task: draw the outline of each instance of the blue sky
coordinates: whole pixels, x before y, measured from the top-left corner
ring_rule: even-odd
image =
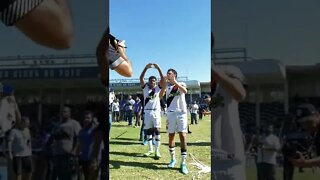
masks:
[[[165,74],[167,69],[172,68],[176,69],[179,76],[186,76],[190,79],[205,82],[210,82],[210,34],[211,28],[210,24],[211,12],[210,0],[152,0],[110,0],[110,26],[112,34],[118,38],[126,40],[127,50],[127,54],[133,65],[133,78],[138,78],[146,64],[150,62],[159,64]],[[110,79],[124,78],[118,75],[114,71],[110,71]],[[150,75],[156,75],[159,73],[154,69],[147,72],[146,77]]]
[[[280,60],[285,64],[314,64],[319,62],[320,58],[320,25],[319,21],[320,17],[320,1],[313,0],[309,1],[291,0],[278,1],[278,0],[261,1],[247,0],[217,0],[213,2],[212,19],[212,26],[214,30],[216,39],[216,48],[247,47],[248,55],[257,59],[266,58],[271,58]]]
[[[38,45],[30,40],[23,34],[14,27],[7,27],[0,23],[0,56],[34,55],[51,54],[57,55],[62,54],[90,54],[94,53],[98,43],[104,31],[107,24],[107,1],[103,0],[99,1],[90,1],[90,3],[80,3],[76,0],[70,0],[68,2],[70,6],[74,23],[74,39],[72,43],[71,48],[67,50],[55,50]]]

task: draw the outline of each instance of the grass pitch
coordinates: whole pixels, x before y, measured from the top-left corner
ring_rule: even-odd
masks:
[[[110,159],[110,167],[109,171],[110,175],[110,179],[154,179],[211,179],[210,173],[205,173],[198,174],[199,170],[195,165],[189,164],[194,162],[190,155],[191,154],[203,164],[210,167],[210,157],[211,133],[210,116],[205,116],[202,120],[198,120],[199,124],[195,125],[190,125],[190,130],[193,134],[187,134],[187,140],[188,144],[187,153],[188,151],[187,165],[190,174],[184,175],[179,170],[181,160],[179,138],[177,133],[175,138],[176,144],[176,157],[177,161],[176,168],[172,169],[168,169],[167,166],[170,160],[170,156],[168,148],[168,135],[166,132],[165,126],[166,122],[165,117],[162,118],[161,141],[160,152],[162,156],[161,160],[156,160],[152,157],[143,157],[143,154],[148,151],[148,146],[144,146],[139,139],[140,127],[135,128],[127,126],[127,122],[117,122],[113,123],[110,135],[109,153]],[[190,124],[190,116],[188,120]]]

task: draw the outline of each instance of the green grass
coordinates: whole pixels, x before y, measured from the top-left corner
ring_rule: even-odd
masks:
[[[110,167],[109,171],[110,175],[110,179],[137,179],[135,180],[147,179],[211,179],[211,175],[209,173],[198,175],[199,171],[196,166],[192,165],[193,161],[189,154],[192,154],[205,165],[210,167],[210,149],[211,139],[210,117],[207,116],[200,120],[198,125],[190,125],[190,129],[193,133],[187,135],[188,148],[187,151],[188,153],[187,162],[189,174],[185,175],[180,173],[179,169],[181,157],[180,154],[179,137],[177,133],[175,138],[176,144],[176,155],[177,161],[176,168],[168,170],[167,165],[170,160],[170,156],[168,148],[168,135],[165,130],[165,118],[162,119],[161,142],[160,150],[162,157],[160,160],[156,160],[151,157],[143,157],[143,154],[148,151],[148,146],[143,146],[139,140],[140,127],[136,128],[128,127],[126,122],[113,123],[110,136],[111,137],[109,146],[110,146],[109,154],[110,156]],[[190,116],[189,121],[190,123]]]
[[[319,170],[314,173],[313,173],[311,169],[305,168],[303,173],[301,173],[298,171],[298,167],[297,169],[296,167],[293,180],[319,180],[320,178]],[[254,167],[249,167],[251,168],[247,168],[247,180],[256,180],[257,178],[256,172],[256,168]],[[276,176],[276,180],[282,180],[283,178],[283,169],[281,168],[277,168]]]

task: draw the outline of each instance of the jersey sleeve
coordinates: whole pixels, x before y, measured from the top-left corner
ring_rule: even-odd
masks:
[[[27,14],[33,10],[43,2],[45,0],[22,0],[24,1],[18,0],[1,0],[0,5],[0,18],[3,23],[7,26],[12,26]]]
[[[240,80],[239,81],[243,84],[247,84],[245,77],[239,68],[235,66],[224,66],[223,69],[225,73],[225,74],[234,79]]]
[[[119,66],[123,61],[124,63],[124,61],[121,57],[115,46],[115,44],[113,43],[116,39],[115,37],[110,34],[109,35],[109,46],[107,54],[107,56],[109,63],[109,68],[113,70],[114,69]]]
[[[181,81],[180,85],[186,88],[187,88],[187,87],[186,83],[182,82]]]

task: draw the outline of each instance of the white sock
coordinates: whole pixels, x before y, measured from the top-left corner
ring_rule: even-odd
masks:
[[[186,164],[187,152],[185,151],[183,152],[181,152],[181,156],[182,160],[181,159],[181,164]]]
[[[171,160],[176,160],[175,157],[175,147],[169,147],[170,157],[171,155]]]
[[[149,148],[150,149],[148,150],[153,152],[153,148],[152,139],[152,135],[147,135],[147,139]]]
[[[161,139],[160,135],[156,135],[155,138],[155,143],[156,151],[159,152],[160,143],[160,139]]]

